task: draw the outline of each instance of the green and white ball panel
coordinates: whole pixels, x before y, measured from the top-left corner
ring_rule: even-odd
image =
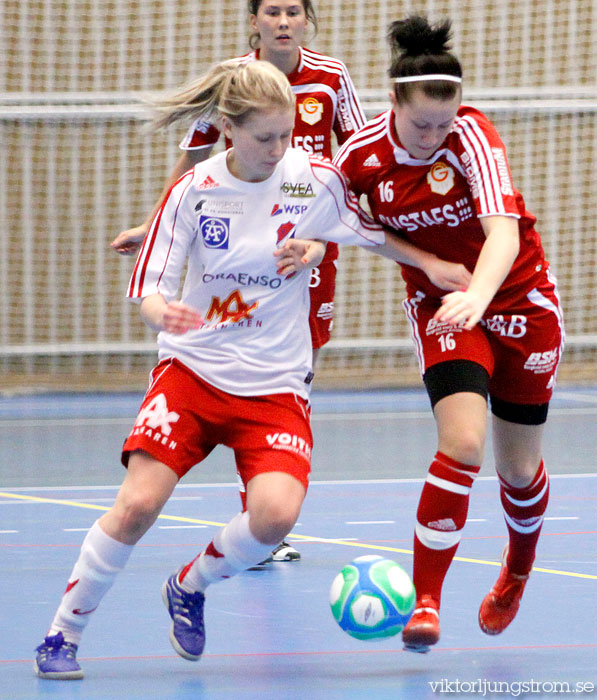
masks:
[[[393,561],[384,558],[383,560],[371,566],[369,573],[372,581],[383,590],[392,601],[401,614],[406,615],[412,612],[416,599],[415,590],[412,582],[408,574],[400,565]]]
[[[358,558],[343,568],[333,581],[330,590],[330,604],[333,615],[341,628],[350,635],[359,639],[374,639],[392,636],[401,631],[410,618],[415,605],[415,590],[409,576],[399,564],[378,555],[368,555]]]

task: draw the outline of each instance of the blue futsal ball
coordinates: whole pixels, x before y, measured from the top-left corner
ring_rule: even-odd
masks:
[[[334,579],[330,589],[330,604],[333,616],[341,628],[351,636],[361,640],[368,640],[389,637],[401,632],[410,619],[415,606],[416,598],[414,586],[408,574],[398,563],[377,555],[360,556],[343,568]]]

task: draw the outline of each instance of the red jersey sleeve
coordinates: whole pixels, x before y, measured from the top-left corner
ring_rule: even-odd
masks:
[[[221,133],[210,121],[203,119],[198,119],[191,125],[179,146],[183,150],[191,150],[214,146],[217,142]]]

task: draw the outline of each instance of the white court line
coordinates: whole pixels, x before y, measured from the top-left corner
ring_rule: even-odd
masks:
[[[204,529],[208,527],[207,525],[167,525],[169,526],[158,525],[159,530],[160,529]]]
[[[546,521],[548,520],[552,521],[571,520],[579,520],[579,516],[553,516],[549,517],[544,517],[545,522]]]
[[[0,534],[17,534],[21,531],[15,530],[0,530]]]
[[[360,525],[383,524],[395,524],[395,520],[374,520],[370,521],[346,521],[345,524],[348,525]]]

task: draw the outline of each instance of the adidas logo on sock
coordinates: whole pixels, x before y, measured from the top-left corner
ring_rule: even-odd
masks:
[[[454,521],[450,518],[439,519],[441,520],[432,521],[427,523],[427,527],[435,530],[444,531],[455,531],[458,529]]]
[[[376,154],[374,153],[371,155],[364,161],[363,166],[366,167],[375,167],[380,166],[380,162]]]

